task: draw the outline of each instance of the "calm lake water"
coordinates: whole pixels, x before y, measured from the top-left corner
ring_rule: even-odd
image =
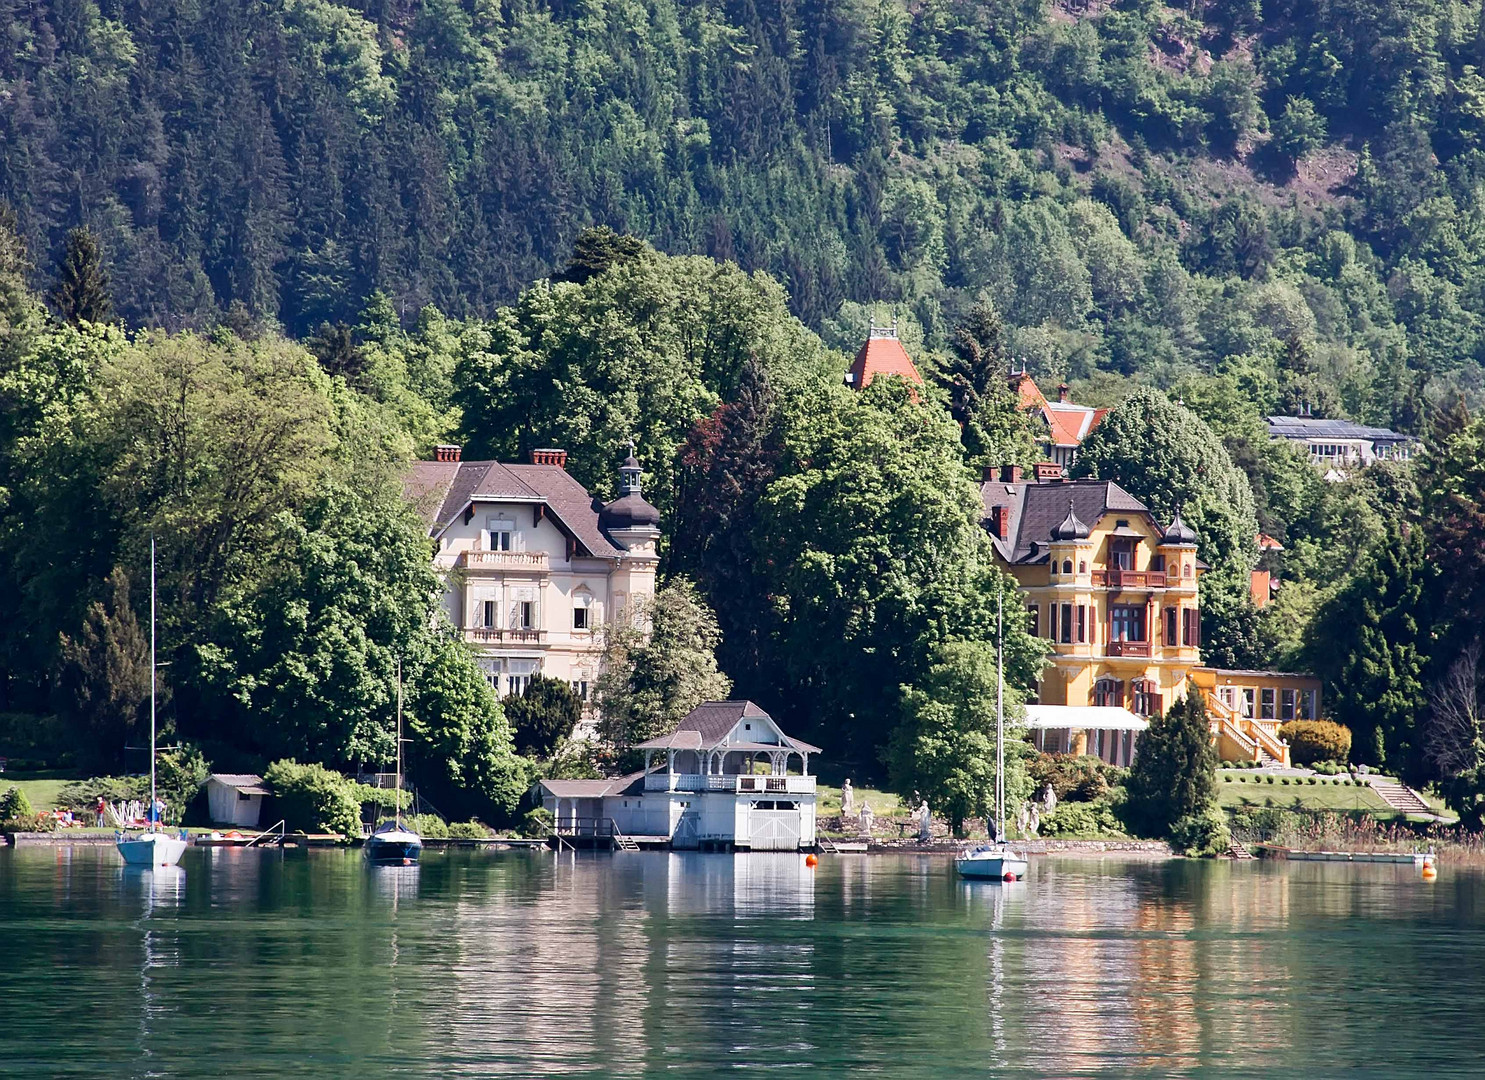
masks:
[[[799,856],[429,852],[421,868],[369,869],[351,852],[189,850],[177,874],[126,871],[111,849],[0,849],[0,1077],[191,1077],[698,1076],[769,1071],[812,1077],[1083,1076],[1485,1076],[1485,875],[1444,867],[1438,882],[1424,884],[1410,867],[1038,859],[1026,884],[961,884],[944,857],[828,856],[811,872]]]

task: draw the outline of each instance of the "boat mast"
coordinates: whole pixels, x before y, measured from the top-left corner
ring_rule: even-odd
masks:
[[[1003,580],[999,586],[997,600],[997,760],[996,773],[997,839],[1003,841],[1004,837],[1005,804],[1004,795],[1004,763],[1003,666]]]
[[[394,820],[396,827],[400,829],[401,762],[402,744],[401,732],[402,712],[402,697],[403,691],[400,655],[397,660],[397,699],[396,732],[397,745],[396,752],[396,787],[394,795]]]
[[[156,803],[156,604],[156,541],[153,533],[151,539],[151,596],[150,619],[150,672],[151,676],[150,695],[150,804],[148,817],[153,817]],[[157,830],[160,824],[156,822],[155,826]]]

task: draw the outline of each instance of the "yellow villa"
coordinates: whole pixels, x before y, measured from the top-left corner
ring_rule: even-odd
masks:
[[[1201,667],[1200,578],[1206,567],[1197,557],[1196,534],[1177,516],[1163,527],[1142,502],[1111,481],[1063,480],[1060,466],[1048,463],[1026,478],[1019,467],[1004,467],[981,484],[984,521],[999,560],[1018,581],[1029,629],[1050,641],[1052,651],[1029,716],[1034,740],[1041,749],[1095,754],[1116,764],[1128,764],[1146,717],[1155,716],[1194,684],[1207,700],[1215,739],[1224,759],[1288,762],[1288,747],[1276,735],[1284,720],[1318,716],[1319,683],[1309,676],[1280,673],[1224,671]]]

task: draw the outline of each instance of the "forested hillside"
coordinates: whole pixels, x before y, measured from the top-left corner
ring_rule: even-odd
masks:
[[[664,251],[703,253],[769,271],[787,285],[793,310],[837,345],[860,320],[852,303],[894,300],[939,345],[975,296],[987,289],[1011,323],[1012,350],[1041,375],[1142,371],[1163,382],[1187,365],[1267,369],[1298,349],[1314,375],[1302,392],[1323,411],[1417,428],[1424,374],[1436,396],[1480,382],[1485,96],[1479,7],[1432,0],[1281,0],[1173,8],[1137,0],[1113,3],[821,0],[510,2],[399,0],[343,6],[326,0],[205,0],[199,3],[41,2],[0,6],[0,201],[11,204],[41,275],[58,262],[66,230],[85,222],[99,235],[119,312],[131,325],[279,319],[294,335],[353,320],[377,287],[406,321],[429,303],[454,316],[485,315],[561,265],[580,226],[597,222],[646,238]]]

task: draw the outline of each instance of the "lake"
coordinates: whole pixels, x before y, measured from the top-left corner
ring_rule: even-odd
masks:
[[[1039,857],[1025,884],[959,883],[944,856],[827,856],[811,871],[800,856],[621,853],[427,852],[422,867],[368,869],[354,852],[190,849],[177,873],[125,870],[112,849],[0,848],[0,1077],[474,1077],[478,1076],[685,1077],[767,1072],[814,1077],[1085,1076],[1478,1076],[1485,1072],[1485,873],[1443,867],[1438,881],[1424,884],[1413,867]]]

